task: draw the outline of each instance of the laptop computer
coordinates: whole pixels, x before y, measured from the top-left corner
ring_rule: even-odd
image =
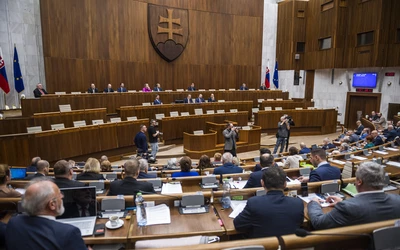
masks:
[[[64,196],[63,201],[65,211],[62,216],[57,217],[57,221],[68,224],[72,225],[80,229],[82,236],[92,235],[95,226],[97,213],[96,188],[94,187],[81,187],[77,188],[68,188],[60,189]]]
[[[10,174],[11,180],[15,180],[24,179],[26,176],[27,171],[26,168],[11,168],[10,170]]]

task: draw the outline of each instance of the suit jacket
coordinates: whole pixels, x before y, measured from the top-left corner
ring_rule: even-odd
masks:
[[[246,87],[241,86],[240,89],[241,90],[248,90],[248,88]]]
[[[243,169],[237,166],[236,166],[232,163],[226,163],[222,166],[218,167],[214,169],[214,174],[216,175],[221,174],[225,174],[242,173],[243,171]]]
[[[310,149],[306,147],[304,148],[302,148],[299,152],[299,154],[306,154],[311,152],[311,149]]]
[[[94,89],[94,92],[93,91],[93,89],[92,88],[88,88],[88,92],[87,90],[88,93],[98,93],[99,92],[97,88]]]
[[[214,98],[213,100],[211,97],[208,99],[208,102],[216,102],[218,101]]]
[[[54,250],[74,249],[75,250],[87,250],[86,246],[81,236],[80,230],[74,226],[62,223],[42,217],[23,215],[18,215],[18,216],[11,218],[7,226],[6,233],[6,243],[7,249],[31,249]]]
[[[387,194],[382,192],[380,193],[361,193],[353,198],[345,200],[336,204],[331,212],[324,214],[319,204],[313,201],[308,204],[308,214],[312,224],[315,229],[323,229],[369,223],[393,219],[400,218],[400,195]]]
[[[267,90],[269,89],[265,86],[261,86],[260,85],[259,90]]]
[[[264,171],[261,170],[261,171],[254,172],[250,174],[249,178],[244,188],[251,188],[258,187],[262,187],[261,182],[261,181]]]
[[[202,98],[196,98],[195,101],[197,103],[203,103],[206,101]]]
[[[378,134],[373,140],[372,142],[373,142],[375,146],[378,146],[384,144],[383,140],[382,139]]]
[[[237,231],[245,232],[249,238],[255,238],[264,237],[285,235],[294,233],[296,229],[300,227],[304,219],[304,209],[303,200],[296,198],[286,197],[282,191],[276,190],[267,191],[267,194],[263,196],[256,196],[249,199],[244,209],[234,220],[234,225]]]
[[[323,146],[322,145],[322,149],[326,150],[334,148],[336,148],[336,146],[334,144],[330,143],[327,144]]]
[[[157,175],[153,175],[143,172],[139,172],[138,179],[142,179],[153,178],[157,178]]]
[[[188,89],[188,91],[195,91],[197,89],[194,87],[189,86]]]
[[[105,88],[103,92],[106,93],[110,92],[114,92],[115,91],[111,88],[109,88],[111,89]]]
[[[162,88],[154,87],[153,91],[155,92],[159,92],[164,90]]]
[[[124,86],[124,88],[119,87],[117,90],[117,92],[127,92],[127,90]]]
[[[146,193],[155,193],[155,191],[152,183],[141,181],[137,181],[135,178],[131,177],[126,177],[122,180],[119,180],[111,182],[110,185],[110,189],[108,193],[109,196],[116,195],[133,195],[137,193],[139,191],[143,191]]]
[[[393,129],[390,131],[385,135],[387,139],[386,141],[389,142],[394,140],[397,135],[397,132]]]
[[[37,98],[41,97],[42,94],[38,88],[37,88],[32,92],[34,93],[34,97]],[[46,90],[44,89],[41,90],[45,93],[43,94],[48,94]]]
[[[154,105],[160,105],[162,103],[161,100],[157,99],[154,100]]]
[[[191,99],[185,98],[184,101],[184,103],[193,103],[193,100]]]
[[[79,180],[105,180],[105,179],[102,174],[98,174],[93,172],[84,172],[80,174],[78,174],[76,179]]]
[[[27,167],[27,172],[36,172],[37,170],[37,169],[36,165],[31,165]]]
[[[57,177],[52,181],[60,188],[64,188],[79,187],[84,187],[85,185],[84,183],[68,179],[69,178]]]
[[[329,164],[325,164],[320,166],[316,169],[311,171],[310,173],[309,182],[316,182],[329,180],[333,180],[340,179],[341,175],[341,172],[339,168],[331,166]]]
[[[231,149],[236,148],[236,140],[237,134],[234,130],[230,130],[226,129],[223,131],[223,135],[225,139],[224,146],[224,150],[233,150]]]
[[[28,176],[23,179],[27,180],[31,180],[35,178],[44,177],[46,176],[40,173],[36,173],[36,174],[29,176]]]
[[[356,130],[354,133],[359,136],[361,135],[364,128],[365,127],[361,124]]]

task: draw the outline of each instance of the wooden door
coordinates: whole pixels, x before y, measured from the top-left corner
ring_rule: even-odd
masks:
[[[352,129],[356,128],[356,122],[358,118],[358,113],[361,113],[361,117],[365,117],[365,115],[370,115],[372,111],[380,112],[381,93],[368,93],[348,92],[347,95],[346,107],[345,124],[345,128]]]

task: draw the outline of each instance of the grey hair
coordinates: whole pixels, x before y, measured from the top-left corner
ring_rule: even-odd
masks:
[[[357,179],[362,180],[363,184],[373,189],[375,189],[379,190],[383,188],[385,184],[384,182],[385,178],[385,172],[382,166],[377,163],[373,162],[363,162],[365,163],[361,163],[357,170],[355,174]]]
[[[144,170],[148,169],[148,161],[145,159],[140,159],[139,161],[139,165],[140,171],[146,171]]]
[[[22,198],[22,207],[24,208],[28,215],[32,216],[36,216],[46,209],[47,203],[56,195],[52,186],[52,182],[47,178],[43,177],[40,178],[36,178],[29,183],[26,188],[28,188],[32,185],[38,183],[39,183],[40,187],[37,192],[26,197],[26,193]]]
[[[222,157],[222,162],[225,163],[227,162],[232,163],[233,157],[231,153],[229,152],[227,152],[223,154]]]

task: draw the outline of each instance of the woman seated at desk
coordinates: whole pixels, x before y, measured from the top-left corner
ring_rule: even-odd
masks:
[[[199,160],[198,168],[200,172],[201,175],[201,172],[205,169],[214,168],[214,166],[211,162],[210,158],[206,155],[202,155]]]
[[[172,173],[172,177],[180,177],[195,176],[199,176],[199,173],[197,172],[191,171],[192,163],[191,159],[189,157],[185,156],[181,158],[180,161],[181,172],[178,172]]]
[[[4,164],[0,164],[0,198],[8,198],[21,197],[21,193],[20,193],[15,190],[11,188],[7,187],[7,184],[10,179],[10,171],[8,165]]]
[[[76,179],[79,180],[105,180],[105,179],[101,173],[100,175],[100,163],[97,159],[93,158],[89,158],[86,162],[85,164],[83,173],[79,174]]]
[[[373,139],[372,135],[368,135],[365,139],[367,143],[364,147],[363,149],[366,149],[371,148],[375,146],[373,142],[372,143]]]
[[[295,147],[290,147],[289,150],[289,155],[284,163],[284,168],[299,168],[299,160],[300,162],[303,158],[302,156],[298,155],[298,149]]]

